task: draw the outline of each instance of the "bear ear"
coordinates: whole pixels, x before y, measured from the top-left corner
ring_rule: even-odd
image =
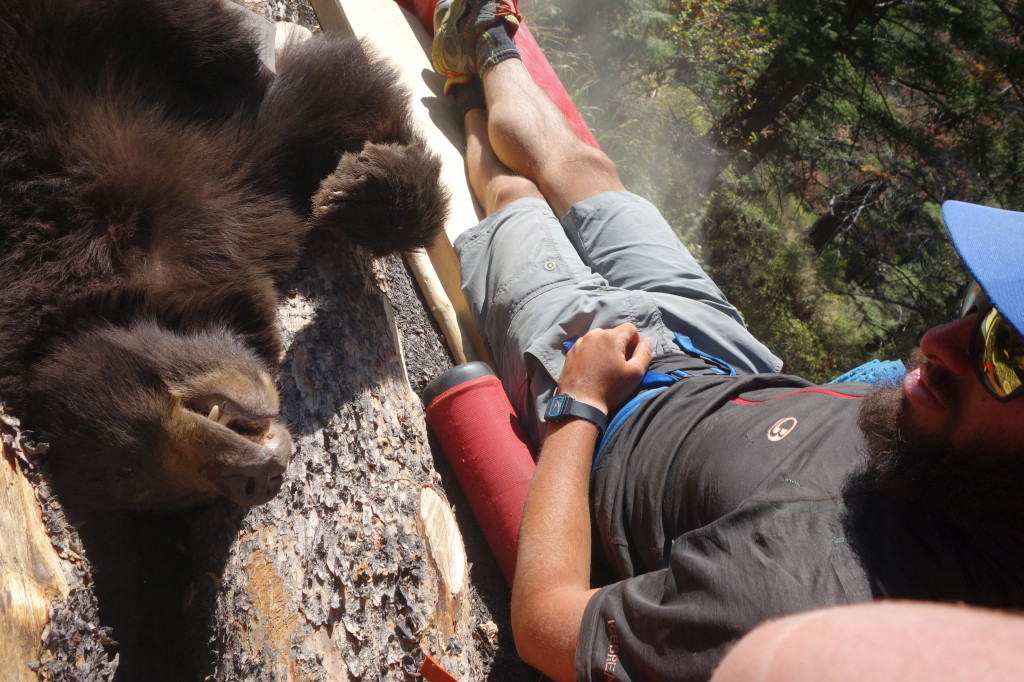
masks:
[[[313,227],[343,232],[347,238],[369,250],[376,256],[428,246],[443,229],[448,217],[449,194],[440,184],[441,162],[421,144],[380,144],[367,142],[360,153],[347,153],[342,156],[335,171],[324,179],[313,199]]]

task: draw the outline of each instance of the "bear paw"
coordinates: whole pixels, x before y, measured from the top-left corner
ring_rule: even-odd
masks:
[[[367,142],[359,153],[347,153],[342,156],[335,171],[323,181],[313,200],[313,220],[316,227],[339,230],[377,256],[429,245],[444,226],[447,215],[448,196],[439,183],[440,161],[420,144],[380,144]]]

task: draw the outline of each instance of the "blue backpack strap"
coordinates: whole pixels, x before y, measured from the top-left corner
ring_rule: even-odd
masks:
[[[692,355],[703,359],[713,364],[714,367],[709,368],[709,373],[720,374],[731,376],[736,376],[736,371],[730,364],[716,357],[706,353],[696,348],[693,344],[689,337],[675,332],[675,339],[678,345],[686,352]]]
[[[602,438],[596,450],[592,466],[592,472],[596,467],[602,452],[612,436],[643,402],[666,389],[669,385],[663,385],[641,391],[626,403],[617,411],[606,429]]]
[[[668,374],[652,370],[647,370],[638,387],[642,390],[667,387],[675,383],[681,378],[689,375],[688,373],[678,370]]]

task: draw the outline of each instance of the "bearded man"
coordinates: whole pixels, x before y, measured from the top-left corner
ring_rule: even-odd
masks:
[[[435,70],[445,73],[465,123],[469,180],[488,217],[457,240],[465,294],[514,408],[542,449],[521,525],[512,600],[513,631],[521,657],[555,680],[706,680],[731,643],[767,619],[821,607],[890,598],[956,602],[1003,608],[1024,607],[1024,452],[1024,339],[1024,214],[955,202],[943,205],[944,220],[961,258],[975,280],[961,318],[925,333],[916,363],[899,385],[884,390],[865,383],[816,384],[778,373],[783,363],[746,330],[739,315],[648,202],[626,191],[607,155],[581,142],[524,68],[511,38],[520,18],[508,0],[441,0],[432,55]]]

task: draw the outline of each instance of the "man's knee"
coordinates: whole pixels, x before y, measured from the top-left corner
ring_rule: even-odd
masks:
[[[559,215],[563,214],[578,202],[606,192],[620,191],[624,189],[614,163],[603,152],[580,141],[573,149],[571,153],[560,155],[552,155],[546,159],[537,179],[540,189]]]
[[[488,215],[492,214],[507,205],[519,199],[526,198],[533,198],[544,199],[543,195],[535,183],[521,176],[505,175],[490,184],[487,190],[484,209]]]
[[[557,167],[551,174],[564,181],[572,181],[576,179],[601,178],[610,181],[618,182],[619,178],[617,168],[612,160],[601,150],[580,141],[571,154],[567,154],[561,158],[552,158],[548,160]]]

